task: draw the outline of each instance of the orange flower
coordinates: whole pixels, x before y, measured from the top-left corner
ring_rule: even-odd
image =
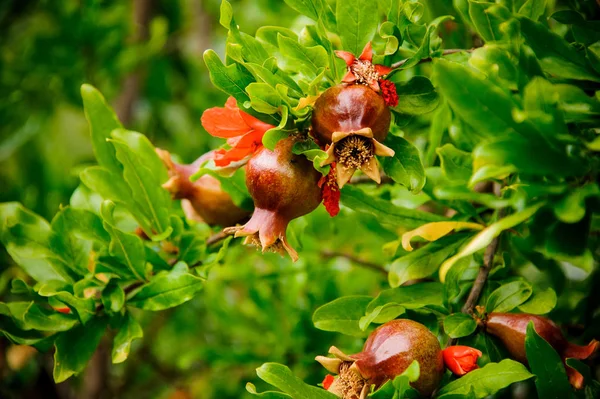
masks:
[[[201,120],[203,126],[213,137],[227,138],[227,144],[232,148],[228,150],[220,149],[214,152],[214,161],[216,166],[226,166],[233,162],[239,161],[256,152],[262,147],[262,138],[266,131],[274,128],[274,126],[263,122],[252,116],[240,110],[237,106],[235,98],[229,97],[224,107],[214,107],[207,110],[203,113]]]
[[[348,67],[348,72],[341,81],[347,83],[361,83],[369,86],[376,91],[380,90],[379,82],[383,77],[391,72],[392,68],[382,65],[376,65],[372,64],[373,52],[370,41],[365,47],[358,59],[351,53],[346,51],[337,51],[335,52],[338,57],[343,59]]]
[[[477,359],[482,356],[482,352],[474,348],[466,346],[451,346],[443,350],[443,357],[446,367],[455,374],[459,376],[462,376],[478,368]]]

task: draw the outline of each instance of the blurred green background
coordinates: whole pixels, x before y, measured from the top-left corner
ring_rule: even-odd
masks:
[[[145,133],[156,146],[166,148],[188,162],[219,144],[201,128],[200,117],[206,108],[223,104],[227,97],[212,86],[201,55],[210,47],[223,54],[226,32],[218,23],[220,0],[1,0],[0,9],[0,201],[18,201],[44,217],[51,218],[79,184],[78,174],[83,166],[95,162],[79,91],[82,82],[96,86],[113,106],[127,128]],[[309,217],[319,224],[299,220],[294,226],[298,230],[311,226],[316,230],[303,243],[305,248],[315,247],[314,255],[293,265],[272,254],[261,257],[236,244],[223,267],[212,271],[204,293],[186,305],[164,312],[138,314],[144,326],[145,339],[136,342],[129,360],[121,365],[110,365],[110,348],[99,351],[83,375],[56,386],[52,381],[52,354],[39,354],[22,347],[15,347],[0,337],[0,398],[233,398],[252,397],[243,389],[248,380],[263,388],[254,370],[266,361],[285,363],[309,383],[318,384],[326,373],[313,359],[334,344],[358,351],[361,341],[319,331],[312,326],[311,315],[317,307],[342,295],[374,294],[386,285],[386,275],[350,266],[348,261],[332,259],[319,253],[319,241],[335,238],[342,248],[347,234],[357,231],[355,218],[323,225],[329,218],[322,209]],[[252,35],[258,27],[271,24],[301,29],[306,21],[280,0],[232,0],[238,24]],[[17,276],[26,278],[0,247],[0,300],[8,294],[10,280]],[[385,237],[366,233],[365,247],[380,248]],[[375,226],[373,220],[365,220],[365,226]]]

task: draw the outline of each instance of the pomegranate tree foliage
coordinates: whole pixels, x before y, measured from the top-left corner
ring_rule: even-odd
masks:
[[[572,391],[559,355],[531,328],[527,335],[528,367],[509,359],[501,345],[480,331],[475,320],[461,311],[491,243],[501,235],[492,270],[478,303],[489,311],[549,314],[573,325],[584,325],[581,341],[597,335],[596,299],[600,190],[598,186],[598,125],[600,106],[596,92],[600,83],[600,34],[594,0],[566,2],[554,10],[555,2],[543,0],[452,1],[456,17],[432,15],[418,0],[284,0],[291,8],[306,16],[307,25],[299,31],[273,26],[262,27],[251,37],[237,25],[232,4],[222,1],[220,23],[228,31],[225,60],[209,49],[204,57],[213,85],[235,98],[242,110],[274,126],[262,139],[268,149],[292,132],[308,130],[311,114],[310,99],[341,81],[347,65],[333,53],[339,48],[357,54],[371,41],[375,52],[373,63],[395,67],[387,78],[395,84],[400,103],[393,108],[394,124],[385,142],[396,154],[381,163],[391,184],[350,184],[341,189],[342,213],[330,220],[321,209],[291,225],[291,240],[300,246],[301,263],[317,265],[336,253],[369,258],[385,266],[390,288],[366,295],[342,296],[315,309],[312,320],[316,329],[363,338],[378,325],[402,316],[418,321],[430,328],[444,345],[450,338],[482,350],[481,368],[459,379],[447,373],[436,396],[446,398],[481,398],[497,393],[519,381],[533,380],[540,397],[598,397],[599,385],[583,362],[566,361],[586,377],[583,390]],[[246,256],[246,250],[230,238],[212,245],[206,242],[216,231],[187,220],[162,185],[169,177],[151,142],[142,134],[124,129],[97,89],[85,84],[81,90],[97,163],[80,172],[81,185],[50,222],[15,203],[0,204],[0,238],[8,253],[29,277],[12,281],[12,301],[0,304],[0,331],[11,341],[47,351],[54,346],[54,380],[59,383],[83,371],[103,336],[111,336],[113,364],[127,360],[133,341],[144,338],[136,309],[159,311],[180,305],[201,294],[215,266]],[[297,377],[284,365],[267,363],[257,369],[258,377],[280,390],[260,393],[252,383],[245,387],[250,394],[267,398],[335,398],[332,394]],[[417,396],[408,383],[418,378],[418,367],[413,367],[369,395],[376,399]],[[475,49],[444,53],[459,26],[476,34]],[[249,194],[235,181],[221,180],[238,205],[249,201]],[[319,167],[325,155],[317,146],[297,147]],[[448,37],[437,34],[443,23]]]

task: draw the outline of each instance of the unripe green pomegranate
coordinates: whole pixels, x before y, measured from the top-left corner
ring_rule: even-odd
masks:
[[[344,399],[365,399],[370,391],[371,384],[377,389],[387,381],[403,373],[414,360],[418,361],[420,368],[420,375],[417,381],[410,384],[424,396],[430,396],[439,385],[445,371],[441,347],[436,337],[423,325],[415,321],[404,319],[397,319],[384,324],[370,334],[361,352],[353,355],[346,355],[334,346],[329,350],[336,358],[331,358],[320,356],[316,359],[329,371],[338,375],[327,390]]]
[[[235,236],[246,236],[246,243],[262,247],[263,252],[270,251],[282,254],[288,253],[294,261],[298,259],[297,253],[287,242],[286,233],[287,225],[291,220],[312,212],[321,203],[321,190],[318,185],[321,175],[304,156],[293,154],[292,149],[297,139],[292,136],[285,139],[279,140],[273,152],[264,147],[249,160],[246,169],[246,184],[255,204],[255,211],[248,223],[236,232]]]
[[[329,156],[323,165],[330,164],[336,161],[337,180],[340,187],[349,181],[355,171],[359,169],[376,181],[381,182],[378,163],[374,155],[385,156],[394,156],[394,151],[382,144],[388,133],[391,121],[391,113],[382,96],[367,85],[359,84],[341,84],[330,88],[321,94],[315,103],[312,116],[312,134],[319,143],[324,146],[329,145],[327,152]]]

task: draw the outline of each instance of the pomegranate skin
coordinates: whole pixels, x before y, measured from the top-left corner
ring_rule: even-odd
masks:
[[[418,360],[420,367],[420,376],[418,380],[410,384],[424,396],[430,396],[439,385],[444,373],[444,366],[441,347],[436,337],[423,325],[415,321],[404,319],[397,319],[389,322],[376,329],[369,337],[365,343],[363,351],[350,357],[356,359],[355,363],[363,377],[368,380],[370,384],[380,385],[404,372],[413,361]]]
[[[373,138],[380,142],[384,141],[389,131],[391,120],[391,113],[382,96],[366,85],[356,84],[341,84],[328,89],[320,95],[314,105],[312,120],[313,136],[323,145],[331,143],[334,132],[355,132],[365,128],[370,128],[373,133]]]
[[[490,313],[484,323],[486,332],[499,338],[503,343],[513,358],[518,361],[528,365],[525,350],[525,341],[528,323],[533,322],[536,332],[550,344],[557,352],[561,353],[566,347],[568,343],[562,334],[559,327],[552,321],[547,318],[539,316],[527,314],[497,313]]]
[[[201,176],[197,181],[191,183],[190,178],[204,162],[212,158],[213,151],[204,154],[191,164],[187,165],[178,164],[172,161],[170,154],[166,151],[157,148],[157,152],[169,170],[170,180],[162,186],[170,191],[174,199],[181,199],[183,209],[188,219],[206,223],[210,225],[231,226],[247,218],[250,213],[236,206],[228,193],[222,190],[220,182],[215,177],[208,175]]]
[[[296,138],[292,137],[280,140],[273,151],[263,148],[248,161],[246,172],[246,184],[255,204],[255,211],[249,222],[240,230],[236,232],[236,236],[244,236],[255,237],[254,241],[248,239],[248,243],[259,244],[263,250],[271,250],[284,254],[276,244],[281,244],[293,260],[297,260],[297,252],[287,244],[286,233],[287,225],[291,220],[312,212],[321,202],[321,190],[318,185],[321,175],[304,156],[293,154],[292,147],[296,142]]]

